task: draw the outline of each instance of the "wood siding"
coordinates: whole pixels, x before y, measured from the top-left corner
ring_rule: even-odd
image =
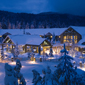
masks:
[[[60,35],[60,41],[63,45],[64,41],[63,43],[64,39],[64,36],[68,36],[66,35],[71,36],[77,36],[77,42],[79,42],[82,38],[82,37],[78,32],[73,29],[74,28],[69,27],[67,30]]]

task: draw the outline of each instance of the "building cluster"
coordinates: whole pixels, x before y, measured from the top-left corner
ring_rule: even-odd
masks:
[[[13,50],[16,46],[17,44],[19,51],[20,49],[20,53],[22,54],[27,52],[31,52],[33,48],[33,51],[36,53],[44,54],[42,53],[48,53],[50,52],[50,48],[54,49],[53,50],[54,55],[55,54],[59,54],[61,49],[63,48],[63,44],[65,43],[66,45],[66,49],[69,51],[73,49],[73,51],[79,52],[84,54],[85,52],[85,27],[75,26],[70,26],[67,28],[53,28],[49,29],[51,28],[45,29],[0,29],[0,43],[1,49],[5,49],[8,52],[13,52]]]

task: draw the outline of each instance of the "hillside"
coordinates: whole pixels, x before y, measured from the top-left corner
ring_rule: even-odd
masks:
[[[52,28],[58,28],[56,27],[60,28],[63,27],[67,27],[71,25],[76,26],[85,26],[85,17],[83,16],[78,16],[67,14],[62,14],[51,12],[47,12],[38,14],[34,14],[20,13],[16,13],[4,11],[0,11],[0,22],[3,29],[5,29],[9,28],[9,22],[11,25],[11,29],[14,24],[16,28],[18,26],[19,28],[18,24],[19,26],[20,24],[20,28],[26,27],[25,28],[28,26],[30,28],[49,28],[47,27]],[[6,24],[5,25],[5,26],[2,25]]]

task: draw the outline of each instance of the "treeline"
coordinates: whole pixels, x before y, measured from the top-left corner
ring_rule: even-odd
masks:
[[[16,29],[14,28],[18,29],[27,28],[25,29],[36,28],[61,28],[71,26],[71,25],[76,26],[85,26],[85,16],[78,16],[67,14],[61,14],[50,12],[42,13],[38,14],[34,14],[20,13],[16,13],[4,11],[0,11],[0,29]]]

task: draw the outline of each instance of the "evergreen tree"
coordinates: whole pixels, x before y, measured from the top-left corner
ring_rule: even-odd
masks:
[[[58,78],[55,78],[59,80],[58,81],[59,85],[77,85],[77,81],[75,80],[74,82],[73,79],[76,78],[77,72],[76,74],[76,70],[71,62],[72,59],[73,61],[73,58],[67,55],[68,53],[65,47],[65,43],[64,45],[64,49],[60,51],[62,52],[60,53],[63,53],[63,56],[62,56],[58,59],[59,63],[57,66],[56,72],[55,70],[56,76],[54,76]]]
[[[16,61],[16,66],[14,68],[15,73],[14,76],[19,80],[18,85],[26,85],[25,78],[24,80],[23,73],[22,75],[20,71],[22,66],[20,60],[18,58]]]
[[[5,63],[5,73],[4,84],[7,85],[18,85],[18,80],[14,75],[14,71],[12,67],[7,63]]]
[[[41,78],[42,80],[42,78],[39,73],[35,70],[32,70],[33,74],[33,80],[32,81],[33,85],[42,85]]]
[[[2,21],[2,29],[7,29],[7,22],[5,18],[3,18]]]
[[[0,21],[0,29],[2,29],[2,25]]]
[[[47,69],[43,69],[42,71],[44,75],[44,76],[42,80],[42,85],[53,85],[53,81],[52,83],[53,79],[53,76],[51,72],[51,70],[49,66],[47,66]]]

